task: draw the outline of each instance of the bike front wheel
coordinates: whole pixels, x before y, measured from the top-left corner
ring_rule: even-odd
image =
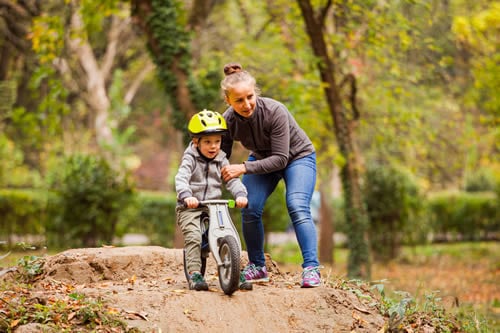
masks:
[[[221,241],[219,245],[219,254],[221,261],[221,265],[218,266],[219,280],[221,287],[225,294],[230,295],[234,293],[239,288],[240,270],[240,253],[238,244],[235,238],[230,235],[226,235]]]

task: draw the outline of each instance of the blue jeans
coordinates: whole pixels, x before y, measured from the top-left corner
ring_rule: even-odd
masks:
[[[242,179],[243,184],[248,188],[248,207],[242,210],[242,225],[243,235],[247,248],[249,260],[257,266],[265,266],[264,245],[264,229],[262,219],[263,209],[268,198],[275,189],[280,180],[284,178],[286,189],[286,202],[289,215],[293,224],[298,243],[302,253],[303,261],[302,267],[319,266],[317,251],[317,232],[311,216],[310,204],[316,181],[316,153],[309,155],[289,163],[285,169],[267,174],[245,174]],[[256,160],[251,155],[249,161]]]

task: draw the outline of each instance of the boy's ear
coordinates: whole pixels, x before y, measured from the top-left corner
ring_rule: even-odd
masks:
[[[192,141],[192,142],[196,147],[198,144],[199,138],[194,138],[193,136]]]

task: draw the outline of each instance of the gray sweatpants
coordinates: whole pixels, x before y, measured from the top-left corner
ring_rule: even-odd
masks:
[[[180,227],[184,237],[184,247],[186,256],[187,269],[190,275],[192,272],[201,270],[201,250],[202,234],[200,226],[200,217],[203,211],[209,211],[205,208],[190,209],[179,206],[176,209],[176,217],[177,223]]]

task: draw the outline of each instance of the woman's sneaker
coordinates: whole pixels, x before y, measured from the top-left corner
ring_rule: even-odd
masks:
[[[189,285],[189,289],[199,291],[204,290],[208,290],[208,285],[204,279],[203,275],[201,273],[197,272],[193,272],[190,276]]]
[[[253,290],[253,286],[252,283],[248,282],[245,277],[243,270],[241,273],[240,271],[239,288],[241,290]]]
[[[247,282],[269,282],[269,279],[266,267],[264,266],[261,267],[256,265],[252,263],[249,263],[243,270],[244,277]]]
[[[321,282],[320,275],[319,266],[313,267],[315,266],[308,266],[310,267],[306,267],[302,273],[302,279],[301,284],[300,284],[302,288],[309,288],[316,287],[320,286]]]

